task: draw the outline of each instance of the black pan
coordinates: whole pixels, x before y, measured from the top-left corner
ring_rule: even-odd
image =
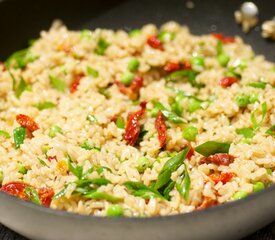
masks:
[[[87,216],[82,216],[40,207],[4,194],[0,192],[0,222],[18,232],[32,239],[59,240],[75,239],[79,240],[94,239],[130,239],[134,240],[159,239],[234,239],[243,237],[252,232],[275,220],[275,185],[263,191],[236,202],[226,204],[200,211],[173,216],[146,218],[106,218]],[[206,1],[193,0],[195,8],[191,10],[186,8],[186,1],[166,0],[153,1],[137,0],[128,1],[108,0],[101,1],[97,0],[92,1],[78,0],[43,1],[33,0],[0,0],[0,59],[4,60],[13,51],[24,47],[29,39],[38,37],[40,30],[49,28],[53,20],[57,18],[62,19],[70,29],[95,28],[129,29],[139,27],[150,22],[159,25],[169,20],[175,20],[190,27],[193,34],[200,34],[213,32],[222,32],[227,35],[241,35],[246,42],[252,45],[256,53],[265,55],[271,61],[275,61],[275,46],[273,42],[264,40],[260,35],[260,25],[247,35],[243,34],[240,28],[234,21],[233,13],[243,2],[238,0],[225,1],[211,0]],[[273,18],[275,5],[274,0],[258,0],[254,2],[258,5],[260,12],[260,21]]]

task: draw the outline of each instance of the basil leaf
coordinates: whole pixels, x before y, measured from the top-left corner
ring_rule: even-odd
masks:
[[[170,180],[172,173],[178,169],[185,159],[188,152],[189,152],[190,148],[189,147],[187,148],[171,158],[165,163],[162,169],[159,174],[158,178],[155,184],[154,188],[157,190],[161,188],[167,184]]]
[[[26,67],[28,63],[35,61],[38,57],[33,55],[29,50],[30,49],[24,49],[13,53],[5,62],[5,66],[8,68],[12,67],[16,69],[20,68],[21,69],[25,68]]]
[[[216,153],[228,153],[231,143],[226,143],[213,141],[209,141],[200,145],[195,148],[195,151],[206,157],[207,157]]]
[[[275,137],[275,125],[272,125],[266,132],[266,134],[270,135],[274,137]]]
[[[255,113],[256,113],[260,110],[257,109],[251,113],[251,122],[254,130],[258,130],[261,126],[263,122],[267,112],[267,105],[265,101],[261,106],[261,109],[262,113],[260,121],[258,122],[256,118]]]
[[[42,110],[51,108],[55,108],[56,106],[56,104],[55,103],[46,101],[46,102],[39,103],[36,105],[33,106],[35,107],[39,110]]]
[[[68,160],[68,166],[70,171],[79,179],[81,179],[83,174],[83,167],[81,166],[79,166],[73,163],[71,158],[68,154],[67,156]]]
[[[236,133],[240,135],[243,135],[245,138],[250,139],[248,138],[253,138],[255,135],[254,130],[251,128],[238,128],[240,129],[236,129]]]
[[[103,192],[99,192],[95,191],[96,192],[92,192],[84,195],[85,198],[99,200],[106,200],[110,202],[115,203],[122,201],[123,199],[119,197],[117,197],[113,195],[108,194]]]
[[[174,113],[166,109],[159,101],[153,100],[153,103],[156,108],[161,111],[163,115],[167,118],[167,120],[173,123],[179,124],[183,123],[187,123],[185,121]]]
[[[23,144],[25,139],[26,129],[23,127],[17,127],[19,128],[15,128],[13,132],[14,138],[14,142],[16,150],[17,149],[19,148],[21,144]]]
[[[9,138],[11,138],[10,134],[6,131],[2,130],[0,130],[0,136],[2,136],[8,139]]]
[[[33,188],[31,187],[26,187],[25,190],[24,190],[27,196],[30,201],[36,204],[41,205],[41,200],[40,200],[38,192]]]
[[[55,89],[61,92],[64,92],[66,87],[66,83],[63,81],[57,78],[50,75],[49,77],[51,86]]]
[[[188,200],[190,188],[191,181],[186,165],[184,165],[185,167],[184,174],[184,178],[181,184],[177,183],[176,182],[176,187],[178,191],[184,199],[186,201]]]

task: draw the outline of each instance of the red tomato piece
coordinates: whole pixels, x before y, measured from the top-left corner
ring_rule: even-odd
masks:
[[[166,141],[166,136],[167,138],[166,134],[167,128],[165,122],[165,118],[163,114],[159,111],[157,114],[155,122],[155,128],[157,129],[159,142],[160,144],[160,148],[161,148],[165,145]]]
[[[169,72],[167,73],[173,72],[179,70],[180,70],[181,67],[180,64],[172,62],[168,62],[164,67],[164,71]]]
[[[218,204],[217,201],[209,197],[204,197],[203,201],[202,202],[197,208],[197,210],[201,210],[207,208],[211,206],[217,205]]]
[[[190,148],[189,152],[188,152],[186,157],[189,161],[193,155],[194,155],[195,151],[191,144],[188,144],[188,145]]]
[[[80,83],[81,78],[85,76],[84,75],[83,73],[76,75],[74,78],[72,83],[70,87],[70,92],[72,93],[76,92]]]
[[[209,175],[210,179],[211,177],[211,180],[215,182],[216,185],[218,182],[222,182],[224,184],[230,181],[232,178],[233,177],[235,176],[235,173],[231,172],[228,172],[224,173],[217,173]]]
[[[224,44],[233,43],[236,41],[234,37],[229,36],[225,36],[221,33],[212,33],[212,36],[224,43]]]
[[[216,153],[216,154],[208,156],[209,157],[203,157],[200,161],[201,164],[206,163],[214,163],[214,164],[227,166],[234,161],[234,156],[231,155],[226,153]]]
[[[16,116],[16,121],[23,127],[24,127],[30,131],[31,133],[39,129],[39,127],[37,123],[31,118],[29,116],[22,114],[20,114]]]
[[[141,102],[140,105],[141,109],[137,111],[130,114],[129,114],[126,125],[124,138],[129,145],[133,146],[136,142],[138,138],[140,133],[140,129],[139,120],[141,116],[145,113],[146,107],[147,102]]]
[[[151,47],[155,49],[158,49],[162,51],[164,50],[164,48],[159,38],[155,35],[151,36],[147,39],[147,44]]]
[[[230,86],[239,81],[236,77],[232,77],[228,76],[229,77],[226,77],[222,79],[219,81],[219,85],[223,87],[224,88],[230,87]]]
[[[1,191],[13,196],[17,197],[24,200],[28,200],[28,198],[25,192],[25,188],[28,187],[30,187],[30,185],[22,182],[12,182],[2,185],[1,189],[0,189]]]
[[[186,61],[184,61],[183,64],[182,68],[185,70],[191,70],[192,68],[192,66],[190,62]]]
[[[55,156],[48,156],[47,158],[49,162],[54,161],[54,160],[57,161],[57,157]]]
[[[50,207],[51,202],[54,195],[55,194],[52,188],[40,188],[38,192],[39,197],[41,201],[41,204],[46,207]]]

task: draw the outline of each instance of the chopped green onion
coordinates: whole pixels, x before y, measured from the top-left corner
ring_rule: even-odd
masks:
[[[206,157],[207,157],[214,154],[219,153],[228,153],[231,143],[226,143],[213,141],[209,141],[200,145],[195,148],[195,151]]]
[[[17,127],[19,128],[15,128],[13,132],[14,138],[14,142],[16,150],[17,149],[19,148],[21,144],[23,144],[25,139],[26,129],[23,127]]]
[[[107,208],[106,215],[112,217],[119,217],[124,215],[124,211],[122,206],[117,204],[113,205],[111,205]]]
[[[66,83],[63,81],[55,77],[51,76],[49,76],[51,86],[55,89],[61,92],[64,92],[66,87]]]
[[[49,167],[46,163],[45,161],[38,157],[37,156],[37,160],[41,163],[40,164],[44,166]]]
[[[92,123],[97,123],[97,118],[93,115],[89,114],[88,116],[87,114],[86,120],[87,120]]]
[[[266,135],[267,134],[271,136],[275,137],[275,125],[273,125],[266,131]]]
[[[95,191],[84,195],[85,198],[99,200],[105,200],[110,202],[115,203],[119,202],[123,200],[122,198],[118,197],[102,192],[99,192]]]
[[[40,200],[38,192],[33,188],[31,187],[26,187],[25,190],[24,190],[27,196],[30,201],[36,204],[41,205],[41,200]]]
[[[50,127],[49,136],[52,138],[56,137],[57,133],[62,133],[62,129],[58,126],[56,125],[54,125]]]
[[[183,138],[184,138],[189,141],[195,141],[196,137],[198,133],[198,129],[196,127],[192,126],[187,126],[189,127],[184,128],[183,133]]]
[[[241,94],[237,96],[235,100],[237,105],[240,107],[245,107],[250,103],[249,96],[250,95]]]
[[[135,77],[136,76],[132,73],[130,72],[126,72],[122,74],[120,78],[120,82],[127,86],[130,85]]]
[[[150,163],[149,159],[147,157],[143,156],[144,157],[140,157],[137,161],[137,169],[139,173],[142,173],[149,167]]]
[[[173,32],[161,31],[158,35],[159,40],[163,43],[166,43],[172,41],[175,37],[176,34]]]
[[[157,108],[153,108],[151,111],[151,115],[152,117],[156,117],[158,112],[159,112],[159,109]]]
[[[84,30],[81,30],[80,34],[80,38],[83,39],[87,39],[87,40],[91,39],[92,34],[90,30],[86,29],[82,29]]]
[[[244,198],[248,196],[248,193],[243,191],[238,191],[240,192],[237,192],[231,197],[235,200],[239,200]]]
[[[88,75],[92,77],[97,78],[99,76],[99,72],[95,69],[89,66],[88,65],[86,70]]]
[[[95,53],[99,55],[104,55],[105,53],[105,52],[109,46],[110,45],[105,39],[101,38],[100,38],[98,42],[97,47],[95,50]]]
[[[263,122],[267,112],[267,105],[265,101],[261,106],[261,111],[262,113],[260,121],[257,121],[255,114],[260,111],[258,110],[260,109],[257,109],[251,113],[251,117],[250,117],[252,125],[254,130],[258,130],[261,126]]]
[[[74,164],[70,156],[68,155],[67,154],[68,162],[68,166],[70,171],[79,179],[81,179],[83,174],[83,167],[78,165]]]
[[[253,138],[255,135],[254,130],[251,128],[238,128],[237,130],[236,128],[236,133],[240,135],[241,135],[247,139]]]
[[[257,183],[253,184],[253,192],[258,192],[264,189],[265,187],[264,183],[262,182],[255,182]]]
[[[2,185],[4,178],[4,174],[2,170],[0,170],[0,185]]]
[[[191,64],[193,69],[197,71],[202,71],[204,66],[205,66],[205,62],[203,57],[197,56],[195,56],[191,58]]]
[[[56,105],[55,103],[46,101],[46,102],[39,103],[33,106],[40,110],[48,109],[53,108],[57,107],[56,106]]]
[[[140,63],[138,59],[136,58],[132,58],[128,63],[127,69],[131,72],[134,72],[138,70]]]
[[[28,86],[24,79],[21,76],[20,81],[17,87],[16,86],[16,82],[14,82],[14,86],[15,96],[19,99],[24,91],[28,90]],[[14,81],[16,81],[15,78]]]
[[[176,187],[178,191],[184,199],[186,201],[188,200],[190,188],[191,180],[185,163],[184,165],[185,168],[184,173],[184,178],[181,184],[180,183],[176,183]]]
[[[141,34],[141,30],[139,29],[134,29],[132,30],[128,33],[129,37],[133,37],[137,36]]]
[[[269,84],[265,82],[251,82],[253,83],[250,83],[247,85],[255,88],[264,89],[267,87],[265,86]]]
[[[18,172],[24,175],[25,175],[28,171],[25,166],[21,165]]]
[[[115,123],[118,128],[123,129],[125,128],[125,123],[122,117],[118,117],[116,121],[116,123]]]
[[[28,63],[30,63],[36,60],[38,57],[33,55],[29,50],[30,49],[25,49],[18,51],[12,54],[5,62],[5,66],[8,68],[12,67],[17,69],[18,68],[22,69],[26,67]]]
[[[108,99],[110,98],[110,95],[107,89],[103,88],[98,88],[98,92],[104,96]]]
[[[273,172],[272,169],[266,169],[266,171],[268,175],[272,175]]]
[[[199,84],[196,80],[197,73],[195,71],[191,70],[181,70],[173,72],[166,77],[167,82],[168,81],[172,81],[173,82],[178,81],[187,80],[191,85],[192,86],[196,88],[201,88],[205,86],[204,84],[200,83]]]
[[[225,76],[229,76],[239,78],[237,79],[241,79],[241,75],[237,72],[236,73],[236,69],[233,67],[229,67],[225,73]]]
[[[9,138],[11,138],[10,134],[6,131],[2,130],[0,130],[0,136],[1,136],[8,139]]]
[[[228,55],[224,54],[221,54],[217,56],[218,61],[219,63],[222,67],[226,67],[229,61],[230,61],[230,57]]]
[[[223,54],[224,52],[223,48],[223,44],[220,40],[219,42],[218,40],[216,48],[217,54],[217,56]]]

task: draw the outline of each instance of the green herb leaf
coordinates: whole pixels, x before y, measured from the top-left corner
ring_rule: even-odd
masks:
[[[244,135],[242,136],[248,139],[253,138],[255,135],[254,130],[251,128],[238,128],[237,130],[236,128],[236,133],[240,135]]]
[[[66,83],[63,81],[55,77],[51,76],[49,76],[51,86],[55,89],[61,92],[64,92],[66,87]]]
[[[191,181],[186,165],[185,164],[184,178],[182,182],[183,183],[176,183],[176,187],[178,191],[184,199],[186,201],[188,200],[189,194],[190,189]]]
[[[87,40],[91,39],[92,35],[92,32],[88,29],[84,29],[82,30],[81,30],[80,34],[80,38],[81,40],[86,39]]]
[[[154,188],[157,190],[161,188],[167,184],[170,180],[172,173],[178,169],[185,159],[188,152],[189,152],[190,148],[189,147],[187,148],[171,158],[165,163],[161,171],[160,172]]]
[[[56,106],[56,104],[55,103],[46,101],[46,102],[39,103],[33,106],[35,107],[39,110],[41,111],[42,110],[51,108],[55,108]]]
[[[224,53],[223,47],[223,43],[219,40],[218,40],[216,48],[217,54],[217,56]]]
[[[216,153],[228,153],[231,143],[226,143],[213,141],[209,141],[200,145],[195,148],[195,151],[206,157],[207,157]]]
[[[9,138],[11,138],[10,134],[6,131],[2,130],[0,130],[0,136],[1,136],[8,139]]]
[[[109,46],[110,45],[105,39],[101,38],[100,38],[98,42],[97,47],[95,50],[95,53],[99,55],[104,55],[106,50]]]
[[[14,141],[15,147],[16,149],[20,148],[20,145],[24,143],[26,131],[27,130],[23,127],[17,127],[19,128],[15,128],[13,132],[14,137]]]
[[[272,125],[266,132],[266,134],[270,135],[274,137],[275,137],[275,125]]]
[[[8,68],[12,67],[13,68],[17,69],[18,68],[22,69],[26,67],[28,63],[30,63],[36,60],[38,57],[33,55],[29,50],[30,49],[24,49],[13,53],[5,62],[5,66]]]
[[[31,187],[26,187],[25,190],[24,190],[29,200],[34,203],[38,205],[41,205],[41,200],[40,200],[38,192],[33,188]]]
[[[115,203],[119,202],[123,200],[123,198],[117,197],[113,195],[108,194],[103,192],[99,192],[95,191],[96,192],[87,193],[89,194],[84,195],[85,198],[99,200],[105,200],[110,202]]]
[[[184,120],[172,112],[166,109],[159,101],[153,100],[153,103],[156,108],[160,111],[161,111],[163,115],[167,118],[167,120],[173,123],[179,124],[184,123],[186,122],[184,121],[182,121]]]
[[[88,65],[86,70],[88,75],[92,77],[97,78],[99,76],[99,72],[95,69],[89,66]]]
[[[257,121],[255,114],[259,112],[260,110],[258,109],[257,109],[251,113],[251,119],[250,117],[253,127],[254,130],[258,130],[261,126],[263,122],[267,112],[267,105],[265,101],[261,106],[261,114],[262,113],[260,121]]]
[[[79,165],[74,164],[70,156],[68,155],[67,154],[68,162],[68,166],[70,171],[79,179],[81,179],[83,174],[83,167],[81,166],[77,166]]]

